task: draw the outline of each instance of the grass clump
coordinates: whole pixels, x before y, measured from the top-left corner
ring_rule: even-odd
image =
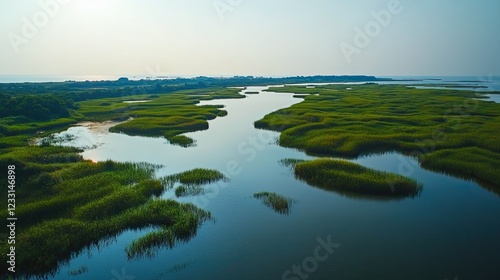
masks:
[[[154,212],[148,211],[149,215],[168,218],[168,224],[162,225],[157,229],[133,241],[130,245],[126,247],[126,252],[129,259],[135,259],[144,257],[151,258],[155,256],[159,249],[164,248],[172,248],[180,242],[186,242],[196,235],[197,230],[201,223],[212,218],[209,212],[202,210],[191,204],[182,204],[172,201],[165,201],[159,200],[151,202],[151,204],[158,204],[152,209]],[[163,207],[162,204],[175,204],[179,206],[176,208]]]
[[[194,119],[190,117],[174,116],[162,118],[151,117],[137,118],[110,128],[110,132],[121,132],[129,135],[150,136],[164,136],[165,138],[169,138],[178,135],[182,133],[191,132],[208,129],[208,121],[201,119]]]
[[[169,176],[171,178],[183,184],[188,185],[200,185],[212,183],[222,180],[227,180],[224,174],[216,170],[198,168]]]
[[[196,146],[196,142],[192,138],[182,135],[177,135],[175,136],[174,136],[167,138],[171,144],[176,145],[183,147],[192,147]]]
[[[216,170],[198,168],[167,176],[162,179],[162,181],[167,182],[168,186],[173,186],[177,182],[182,184],[175,189],[175,193],[176,197],[181,197],[194,196],[199,195],[205,193],[205,189],[201,185],[213,183],[222,180],[227,180],[226,176],[220,172]]]
[[[296,177],[310,185],[318,187],[326,190],[349,194],[356,194],[374,196],[405,197],[414,197],[419,195],[422,189],[422,185],[415,180],[399,175],[375,170],[344,160],[322,159],[316,159],[318,160],[306,161],[295,164],[294,169],[294,173]]]
[[[283,159],[279,161],[279,164],[283,166],[290,167],[295,167],[296,164],[300,163],[305,161],[306,160],[297,159],[293,159],[287,158],[289,159]]]
[[[191,170],[167,176],[161,179],[162,183],[170,188],[174,186],[174,184],[178,182],[182,184],[182,185],[176,187],[175,192],[176,197],[183,197],[201,195],[206,191],[201,185],[213,183],[222,180],[228,180],[226,176],[220,172],[216,170],[197,168]]]
[[[277,194],[276,193],[264,192],[254,193],[253,197],[259,199],[268,207],[280,214],[289,214],[290,210],[293,200]]]

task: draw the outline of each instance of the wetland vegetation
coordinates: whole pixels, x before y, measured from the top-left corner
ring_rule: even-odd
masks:
[[[176,145],[183,147],[191,147],[196,146],[196,142],[193,139],[188,137],[184,135],[178,135],[170,137],[168,139],[171,144]]]
[[[130,120],[114,127],[112,131],[135,135],[166,138],[173,144],[188,147],[196,144],[182,133],[208,129],[208,121],[228,114],[221,106],[197,106],[200,101],[207,100],[245,97],[227,86],[305,82],[375,81],[369,77],[301,77],[280,80],[238,77],[233,80],[215,79],[183,79],[175,81],[140,81],[44,83],[38,84],[0,84],[0,167],[5,171],[9,165],[16,165],[16,217],[24,222],[17,224],[17,254],[16,264],[18,275],[45,276],[56,273],[60,265],[88,248],[105,246],[111,239],[128,230],[149,230],[146,234],[131,242],[124,252],[129,259],[152,257],[162,248],[170,248],[193,237],[200,225],[211,218],[211,214],[192,205],[158,198],[164,191],[180,183],[175,192],[178,197],[201,194],[204,190],[201,185],[228,179],[217,170],[195,169],[162,178],[154,177],[158,166],[145,163],[94,162],[83,160],[78,149],[61,147],[49,141],[40,146],[32,146],[33,139],[46,136],[82,121]],[[498,192],[500,179],[496,171],[500,165],[500,147],[497,140],[500,129],[500,112],[498,104],[476,100],[480,95],[471,91],[416,89],[395,85],[361,85],[335,85],[314,87],[292,86],[270,89],[279,92],[292,92],[305,102],[272,113],[255,123],[255,127],[281,131],[279,142],[284,146],[302,149],[311,154],[351,158],[370,153],[396,151],[415,156],[425,168],[475,180]],[[391,174],[380,173],[343,161],[322,159],[315,161],[288,160],[283,163],[293,165],[297,177],[312,185],[337,191],[382,193],[390,189],[391,183],[403,195],[416,195],[420,186],[417,182]],[[253,195],[279,214],[289,213],[292,200],[274,193],[264,192]],[[1,232],[0,250],[7,251],[7,234]],[[2,199],[0,213],[2,218],[7,217],[7,201]],[[2,254],[2,269],[6,272],[7,256]],[[87,268],[73,270],[74,274],[86,273]],[[6,172],[1,172],[0,180],[7,181]],[[146,100],[150,102],[124,103],[131,100]]]
[[[9,165],[15,165],[16,179],[16,217],[24,222],[17,225],[17,250],[24,253],[16,255],[17,276],[46,276],[56,273],[61,265],[87,248],[105,245],[107,241],[126,231],[153,228],[153,231],[129,244],[125,252],[129,258],[154,255],[155,250],[164,247],[173,247],[176,243],[186,241],[196,234],[198,227],[210,217],[210,213],[189,204],[184,204],[171,200],[155,199],[167,188],[171,188],[175,179],[187,184],[202,184],[222,179],[223,175],[212,170],[197,169],[178,174],[173,178],[155,178],[155,171],[159,166],[147,164],[85,161],[79,154],[81,150],[56,146],[58,139],[49,139],[40,146],[33,146],[33,139],[46,136],[78,122],[85,121],[123,120],[133,117],[132,123],[122,126],[123,132],[149,136],[164,136],[174,143],[186,146],[193,144],[190,139],[178,134],[208,128],[207,120],[228,114],[217,106],[195,106],[199,101],[217,98],[245,98],[233,89],[213,88],[202,90],[208,94],[193,97],[189,91],[168,94],[113,97],[118,90],[114,88],[102,89],[102,95],[92,96],[91,90],[84,90],[71,96],[57,90],[30,94],[21,94],[16,90],[37,88],[31,84],[2,84],[0,87],[16,93],[0,94],[2,113],[0,120],[0,165],[5,171]],[[1,217],[7,217],[7,200],[1,200]],[[125,100],[143,100],[150,97],[151,101],[146,103],[124,103]],[[7,255],[2,253],[3,272],[7,271]],[[37,85],[50,88],[69,84],[60,83]],[[6,252],[9,245],[2,241],[0,249]],[[1,172],[0,179],[7,181],[6,172]],[[7,233],[0,233],[2,240],[7,240]]]
[[[118,101],[112,102],[107,102],[111,105],[103,106],[98,105],[94,100],[82,102],[81,106],[84,108],[82,112],[86,117],[100,120],[119,117],[121,119],[132,118],[131,120],[117,125],[110,129],[111,132],[119,132],[132,135],[159,137],[164,137],[172,143],[186,147],[194,145],[193,140],[185,136],[180,136],[183,133],[209,129],[208,120],[210,120],[227,115],[226,111],[222,110],[217,106],[196,106],[199,101],[223,98],[243,98],[246,96],[238,94],[239,89],[204,89],[203,95],[193,96],[191,91],[187,91],[163,95],[150,102],[145,103],[125,104]]]
[[[171,175],[166,178],[169,181],[174,184],[177,182],[182,184],[176,187],[175,192],[176,197],[183,197],[200,195],[205,193],[207,191],[201,186],[207,184],[214,183],[221,180],[225,181],[229,180],[221,172],[214,170],[198,168]]]
[[[349,195],[383,196],[390,197],[411,197],[418,196],[422,189],[422,185],[415,180],[391,173],[374,170],[346,160],[324,159],[317,159],[309,161],[302,161],[286,160],[293,168],[295,177],[311,185],[323,189]]]
[[[415,157],[427,168],[476,180],[480,184],[486,184],[499,192],[500,186],[496,170],[500,164],[500,143],[497,138],[500,127],[500,104],[476,100],[483,95],[476,91],[437,89],[417,89],[401,85],[362,84],[358,85],[325,85],[308,88],[301,86],[271,87],[270,91],[285,92],[306,95],[303,102],[267,115],[262,119],[255,122],[255,127],[281,132],[279,144],[286,147],[298,148],[312,155],[333,156],[347,158],[353,158],[363,155],[395,151]]]
[[[182,204],[172,200],[162,200],[154,199],[162,194],[166,185],[154,177],[155,171],[159,166],[143,163],[117,163],[110,161],[96,163],[82,160],[75,149],[49,146],[45,147],[14,147],[0,156],[1,166],[16,165],[17,184],[16,195],[17,200],[16,217],[24,222],[18,225],[17,250],[24,253],[17,255],[16,263],[20,270],[18,275],[44,275],[55,273],[60,265],[86,248],[103,245],[108,240],[127,230],[133,230],[157,227],[163,232],[168,232],[169,240],[168,246],[172,246],[178,241],[185,241],[195,234],[197,229],[205,220],[210,218],[210,213],[188,204]],[[143,251],[137,251],[137,243],[132,243],[127,252],[130,256],[136,256]],[[138,241],[141,248],[158,246],[154,241],[144,242],[142,238]],[[1,250],[7,250],[7,243],[1,243]],[[6,206],[1,212],[2,217],[7,216]],[[4,253],[1,260],[6,264],[7,258]]]
[[[200,185],[212,183],[222,180],[227,180],[224,174],[216,170],[197,168],[191,170],[171,175],[168,177],[174,180],[186,185]]]
[[[278,194],[269,192],[261,192],[253,194],[253,197],[258,199],[262,201],[262,203],[271,209],[280,214],[288,214],[290,213],[290,209],[293,202],[293,200],[289,198],[287,198]]]

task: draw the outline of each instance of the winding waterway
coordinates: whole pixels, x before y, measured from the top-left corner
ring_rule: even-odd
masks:
[[[295,179],[289,168],[278,163],[283,158],[311,158],[300,151],[281,147],[276,144],[278,133],[255,129],[252,123],[267,114],[281,108],[285,108],[302,101],[291,94],[262,92],[266,87],[249,87],[244,91],[260,91],[259,95],[248,95],[243,99],[205,101],[200,104],[220,104],[225,106],[228,116],[210,121],[208,130],[185,134],[196,140],[196,147],[186,148],[170,145],[166,139],[158,138],[136,137],[112,133],[93,127],[74,127],[63,133],[73,135],[75,139],[64,144],[88,147],[83,156],[94,161],[112,160],[146,162],[165,165],[157,175],[162,176],[200,167],[220,170],[230,178],[229,182],[209,185],[209,193],[201,196],[178,199],[169,191],[163,197],[193,203],[212,212],[216,222],[204,224],[193,239],[172,249],[161,250],[156,258],[128,261],[124,249],[133,240],[148,231],[128,231],[118,236],[114,242],[100,249],[94,248],[75,257],[63,267],[54,279],[341,279],[345,280],[364,279],[500,279],[498,264],[500,248],[499,233],[500,197],[475,183],[421,169],[415,160],[395,153],[364,157],[354,160],[362,165],[411,177],[424,184],[420,197],[397,200],[375,200],[359,197],[349,197],[315,188]],[[294,200],[290,215],[281,215],[274,212],[252,197],[253,193],[261,191],[275,192]],[[83,266],[89,270],[81,275],[72,276],[68,273]]]

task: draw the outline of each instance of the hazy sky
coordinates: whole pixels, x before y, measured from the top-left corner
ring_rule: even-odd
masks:
[[[0,75],[156,75],[258,75],[271,76],[333,74],[412,75],[500,75],[500,1],[496,0],[309,0],[66,0],[0,0]]]

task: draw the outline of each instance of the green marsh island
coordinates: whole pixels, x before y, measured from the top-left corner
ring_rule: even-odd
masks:
[[[411,197],[418,196],[422,189],[422,185],[415,180],[396,174],[374,170],[346,160],[320,159],[309,161],[288,159],[284,160],[287,164],[291,162],[295,177],[308,183],[309,185],[332,191],[336,191],[340,193],[362,196]]]

